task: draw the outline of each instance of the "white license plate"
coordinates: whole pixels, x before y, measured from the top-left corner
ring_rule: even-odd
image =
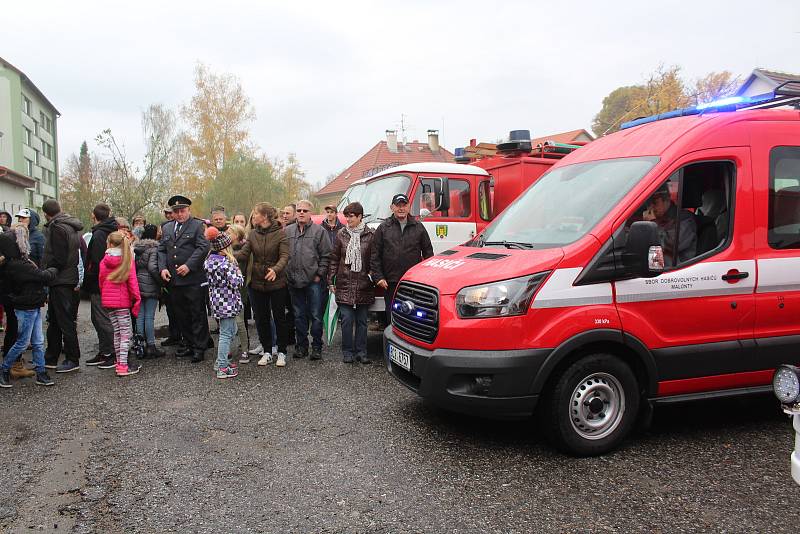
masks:
[[[408,371],[412,370],[411,369],[411,355],[408,353],[399,349],[393,345],[389,344],[388,349],[389,357],[392,362],[398,365]]]

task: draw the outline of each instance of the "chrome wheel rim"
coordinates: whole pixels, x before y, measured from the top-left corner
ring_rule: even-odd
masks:
[[[608,436],[620,425],[625,411],[625,394],[621,384],[614,376],[606,373],[593,373],[580,381],[572,393],[569,410],[572,427],[578,435],[587,440],[598,440]]]

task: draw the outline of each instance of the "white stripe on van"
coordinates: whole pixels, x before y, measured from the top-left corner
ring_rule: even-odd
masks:
[[[599,304],[612,304],[612,289],[610,283],[603,283],[575,286],[573,284],[578,275],[582,272],[583,268],[567,268],[565,269],[557,269],[547,280],[542,288],[538,291],[531,307],[536,309],[566,307]]]
[[[758,259],[757,262],[759,271],[757,293],[766,293],[792,291],[800,291],[800,257],[793,258],[780,258]]]
[[[652,278],[639,278],[616,282],[616,297],[618,303],[623,303],[703,297],[708,296],[747,294],[753,293],[756,280],[755,260],[736,260],[738,261],[702,262],[681,269],[668,272]],[[737,269],[741,272],[747,272],[749,276],[733,284],[721,279],[731,269]]]

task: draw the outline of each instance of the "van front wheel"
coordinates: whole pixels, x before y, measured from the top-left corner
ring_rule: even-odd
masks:
[[[557,379],[547,399],[544,415],[548,437],[558,447],[570,453],[581,456],[602,455],[618,446],[634,426],[639,405],[639,398],[637,381],[629,366],[615,356],[608,354],[592,354],[584,357],[569,366]]]

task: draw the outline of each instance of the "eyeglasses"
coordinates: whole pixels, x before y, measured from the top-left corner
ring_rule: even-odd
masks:
[[[296,212],[299,213],[306,213],[310,211],[309,209],[297,209]]]

